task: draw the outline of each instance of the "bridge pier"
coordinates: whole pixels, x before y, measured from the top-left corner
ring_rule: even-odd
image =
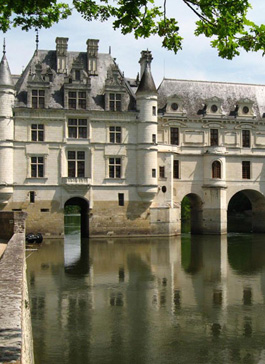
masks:
[[[202,234],[227,234],[227,219],[226,196],[226,188],[219,186],[203,186],[204,196],[204,200],[202,212]]]

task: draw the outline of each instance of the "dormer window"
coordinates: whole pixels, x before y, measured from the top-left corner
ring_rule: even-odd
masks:
[[[121,111],[121,94],[119,93],[110,93],[109,98],[109,109],[112,111]]]
[[[45,90],[32,89],[32,108],[36,108],[34,109],[41,108],[45,108]]]
[[[247,106],[243,106],[243,109],[242,107],[243,114],[248,114],[249,112],[249,107]]]
[[[216,113],[218,109],[218,106],[214,104],[211,106],[211,111],[214,113]]]
[[[174,102],[174,103],[171,104],[171,108],[173,111],[177,111],[179,106],[178,105],[178,104]]]
[[[69,91],[68,94],[68,108],[71,109],[86,109],[86,92],[74,91]]]

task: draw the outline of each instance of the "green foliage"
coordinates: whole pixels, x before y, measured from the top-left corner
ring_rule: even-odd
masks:
[[[114,29],[120,29],[123,34],[133,33],[136,38],[147,38],[155,34],[161,36],[162,46],[177,53],[182,47],[182,39],[177,19],[167,17],[166,8],[166,0],[161,7],[159,0],[149,0],[72,0],[74,7],[70,8],[69,4],[55,0],[0,0],[0,30],[5,32],[11,27],[21,27],[24,31],[33,28],[47,28],[71,15],[73,9],[77,10],[83,18],[89,21],[96,19],[104,21],[112,19]],[[196,36],[203,35],[211,39],[211,46],[217,49],[220,57],[230,59],[240,54],[240,48],[249,51],[256,51],[261,50],[265,53],[265,25],[257,25],[246,18],[247,13],[251,6],[249,0],[182,0],[198,18],[195,31]]]
[[[191,208],[190,202],[188,197],[186,196],[185,196],[182,201],[181,204],[181,219],[185,221],[190,220]]]
[[[64,209],[64,213],[67,214],[74,214],[81,213],[81,207],[77,205],[66,205]]]

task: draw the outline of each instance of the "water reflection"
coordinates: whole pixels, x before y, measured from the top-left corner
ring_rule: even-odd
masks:
[[[117,364],[122,363],[152,364],[165,363],[191,364],[224,363],[264,364],[265,356],[265,312],[264,308],[265,290],[265,250],[264,235],[252,235],[246,236],[238,234],[228,236],[195,236],[185,235],[181,237],[153,239],[133,239],[83,240],[81,246],[75,234],[69,234],[64,241],[46,240],[37,253],[33,254],[27,259],[31,301],[33,328],[35,342],[36,364],[75,363]],[[71,261],[68,259],[73,251],[79,252]]]

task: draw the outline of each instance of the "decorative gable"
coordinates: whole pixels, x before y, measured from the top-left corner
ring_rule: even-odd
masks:
[[[125,106],[125,99],[127,94],[126,92],[124,76],[120,72],[117,65],[113,64],[114,65],[110,66],[107,72],[107,77],[105,83],[105,110],[110,111],[125,111],[126,107]]]
[[[239,100],[236,106],[237,110],[237,117],[242,118],[252,118],[256,117],[253,107],[254,103],[254,101],[253,101],[248,98],[243,98]]]
[[[206,115],[215,116],[219,116],[223,115],[222,105],[223,101],[223,100],[217,97],[213,97],[208,99],[207,98],[205,106]]]
[[[183,99],[177,95],[175,94],[174,94],[167,99],[166,112],[168,114],[184,115],[186,112],[183,105]]]

